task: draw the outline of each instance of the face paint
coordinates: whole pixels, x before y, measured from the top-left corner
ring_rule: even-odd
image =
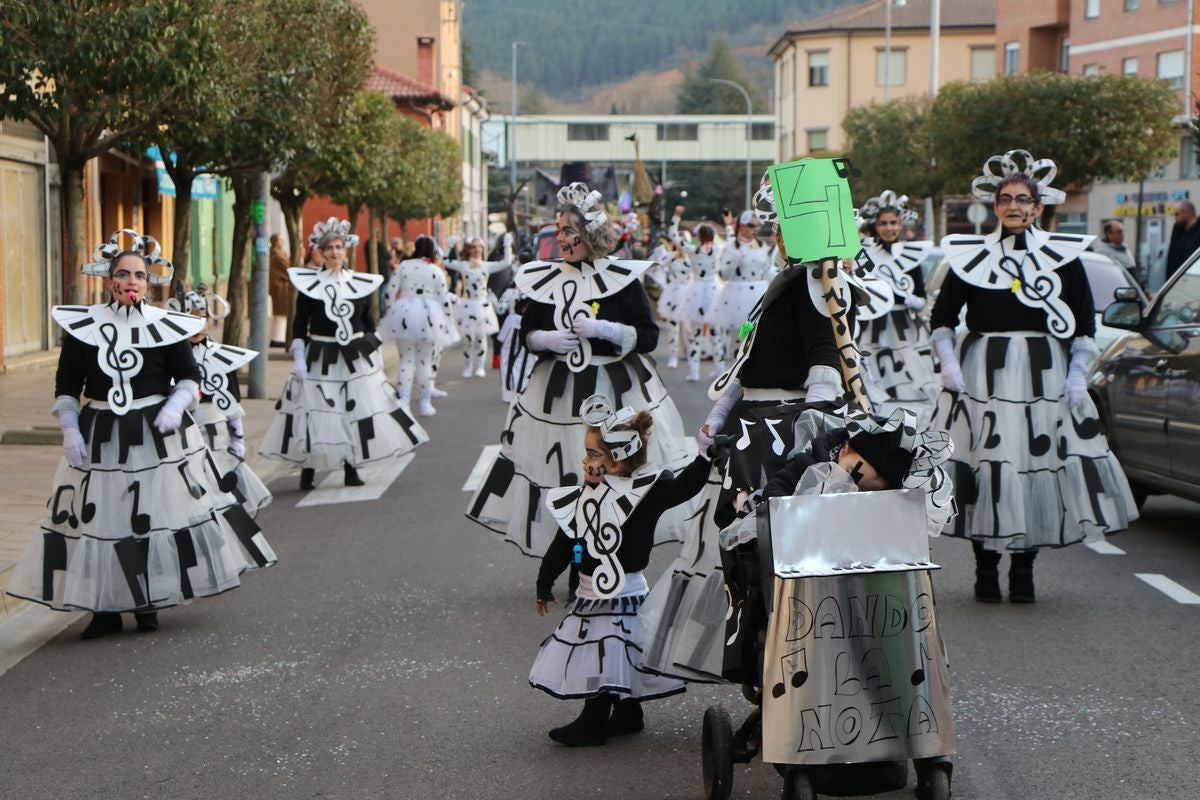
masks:
[[[857,460],[849,472],[849,473],[855,484],[859,485],[864,477],[861,468],[863,464],[862,460]]]

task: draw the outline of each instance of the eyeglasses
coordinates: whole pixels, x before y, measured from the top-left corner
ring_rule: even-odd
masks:
[[[1014,204],[1022,208],[1029,208],[1035,206],[1037,201],[1036,198],[1026,195],[1019,195],[1015,197],[1004,194],[996,196],[996,206],[1003,207]]]

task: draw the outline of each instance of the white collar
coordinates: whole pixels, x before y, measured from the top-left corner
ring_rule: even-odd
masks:
[[[211,398],[214,405],[221,411],[227,413],[235,408],[237,401],[229,388],[229,375],[254,359],[259,352],[206,339],[201,342],[193,344],[193,353],[201,373],[201,394]]]
[[[649,261],[616,260],[605,258],[599,258],[590,263],[585,261],[575,265],[560,261],[535,261],[522,265],[515,278],[515,283],[521,292],[537,302],[558,305],[567,297],[563,290],[564,284],[574,284],[574,296],[581,302],[589,302],[612,295],[629,285],[656,262]]]
[[[100,332],[104,324],[114,325],[123,332],[122,342],[132,347],[149,348],[173,344],[196,335],[204,328],[205,319],[189,314],[163,309],[143,303],[133,306],[121,306],[115,302],[84,306],[56,306],[51,309],[51,317],[66,332],[80,341],[100,347],[106,347],[110,344]]]
[[[342,299],[353,300],[368,296],[383,282],[383,276],[359,272],[344,268],[336,272],[321,268],[293,267],[288,269],[289,277],[298,291],[313,299],[324,301],[328,299],[323,287],[331,285],[335,286]]]

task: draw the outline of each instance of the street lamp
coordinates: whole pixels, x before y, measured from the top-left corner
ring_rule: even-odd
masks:
[[[749,94],[740,84],[726,79],[710,78],[710,82],[714,82],[732,87],[738,90],[744,97],[747,109],[746,140],[745,199],[743,208],[747,209],[751,208],[752,141],[753,141],[752,133],[753,119],[752,102]]]
[[[902,7],[906,5],[907,0],[885,0],[885,17],[884,80],[883,103],[889,102],[890,96],[890,80],[891,54],[892,10],[893,6]]]
[[[516,146],[515,142],[516,134],[517,97],[517,50],[519,46],[527,44],[522,41],[512,41],[511,80],[511,120],[509,130],[510,178],[510,192],[515,192],[517,183],[516,172]]]

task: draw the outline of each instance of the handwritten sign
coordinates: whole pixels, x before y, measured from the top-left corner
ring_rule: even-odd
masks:
[[[854,258],[861,250],[848,181],[854,170],[847,159],[809,159],[773,165],[768,170],[774,197],[777,219],[789,257],[805,261],[817,261],[828,258]]]

